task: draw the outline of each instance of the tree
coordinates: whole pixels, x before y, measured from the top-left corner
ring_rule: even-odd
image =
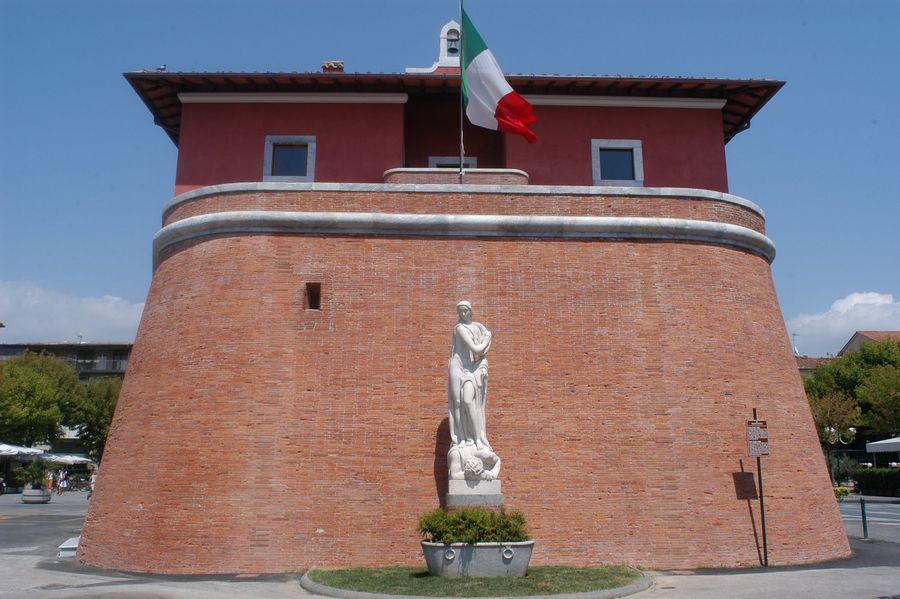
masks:
[[[76,429],[90,456],[99,460],[102,455],[122,381],[116,378],[90,380],[86,385],[81,385],[74,369],[63,360],[52,355],[27,352],[0,364],[0,440],[25,445],[52,442],[59,435],[60,424]]]
[[[824,447],[836,442],[831,431],[844,431],[859,423],[861,410],[856,401],[841,392],[829,391],[819,395],[813,395],[808,397],[812,414],[820,440]]]
[[[843,431],[847,431],[859,422],[861,411],[856,401],[839,391],[829,391],[819,395],[808,395],[811,410],[817,431],[826,459],[826,464],[832,481],[836,483],[840,476],[841,464],[839,458],[831,448],[838,442]]]
[[[99,461],[101,460],[114,411],[122,384],[122,380],[117,378],[92,379],[84,386],[78,405],[73,412],[73,420],[81,441],[86,448],[90,457]]]
[[[815,369],[812,376],[803,382],[815,416],[817,408],[814,403],[819,402],[838,410],[836,403],[840,403],[836,398],[827,396],[834,395],[846,398],[860,409],[858,423],[869,427],[871,432],[890,432],[897,429],[897,371],[900,367],[900,341],[887,340],[879,342],[863,344],[859,351],[843,356]],[[822,425],[817,419],[820,437],[823,432]],[[839,430],[846,430],[846,427],[834,427]],[[819,406],[820,413],[825,407]]]
[[[9,361],[18,364],[48,378],[52,384],[54,397],[62,415],[62,425],[72,426],[71,418],[75,407],[79,401],[81,393],[81,386],[78,376],[73,367],[61,358],[45,353],[38,353],[27,351]]]
[[[36,371],[14,358],[0,366],[0,439],[10,443],[30,446],[35,443],[44,443],[52,441],[58,436],[59,426],[62,416],[58,403],[54,381],[48,376]]]
[[[26,351],[22,354],[0,364],[0,438],[7,442],[29,445],[50,442],[57,438],[60,424],[68,424],[74,407],[80,401],[81,389],[77,374],[71,366],[58,357]]]
[[[869,373],[866,379],[858,388],[857,395],[860,405],[867,409],[865,424],[870,428],[872,432],[892,435],[900,432],[900,369],[892,365],[874,367]]]

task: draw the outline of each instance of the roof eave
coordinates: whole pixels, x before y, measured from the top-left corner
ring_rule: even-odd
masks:
[[[139,71],[122,74],[154,116],[154,122],[165,130],[177,147],[179,140],[182,104],[177,95],[184,92],[316,92],[372,92],[445,93],[459,88],[459,75],[455,73],[268,73]],[[783,81],[760,79],[753,80],[664,77],[636,77],[568,75],[507,75],[508,82],[520,93],[556,95],[571,95],[576,94],[606,96],[719,98],[727,100],[722,112],[724,144],[749,127],[751,120],[759,111],[784,85]]]

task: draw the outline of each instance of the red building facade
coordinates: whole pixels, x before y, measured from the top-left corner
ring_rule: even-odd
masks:
[[[752,202],[728,194],[724,146],[781,86],[780,82],[648,78],[510,77],[510,84],[536,105],[538,144],[467,127],[467,159],[476,163],[461,185],[454,170],[428,168],[456,160],[458,75],[443,68],[430,73],[363,75],[335,72],[295,74],[137,73],[125,75],[179,148],[176,190],[154,243],[154,276],[78,553],[82,561],[102,568],[179,574],[294,571],[315,566],[410,564],[421,562],[415,529],[418,515],[438,505],[446,489],[446,363],[457,301],[468,298],[494,335],[488,415],[492,442],[504,461],[503,484],[507,505],[527,513],[536,542],[535,564],[631,564],[667,568],[757,565],[758,503],[737,497],[733,474],[750,469],[744,426],[755,406],[769,423],[772,455],[764,460],[770,564],[795,564],[850,554],[772,283],[773,244],[765,235],[763,211]]]

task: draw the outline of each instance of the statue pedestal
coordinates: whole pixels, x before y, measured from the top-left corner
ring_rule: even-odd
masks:
[[[473,506],[498,506],[503,505],[503,496],[501,490],[501,482],[497,480],[449,480],[449,488],[446,497],[446,504],[448,508]]]

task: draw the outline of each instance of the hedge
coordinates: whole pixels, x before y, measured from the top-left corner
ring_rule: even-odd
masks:
[[[874,495],[883,496],[900,497],[900,468],[867,468],[858,470],[853,475],[860,493],[864,495]]]

